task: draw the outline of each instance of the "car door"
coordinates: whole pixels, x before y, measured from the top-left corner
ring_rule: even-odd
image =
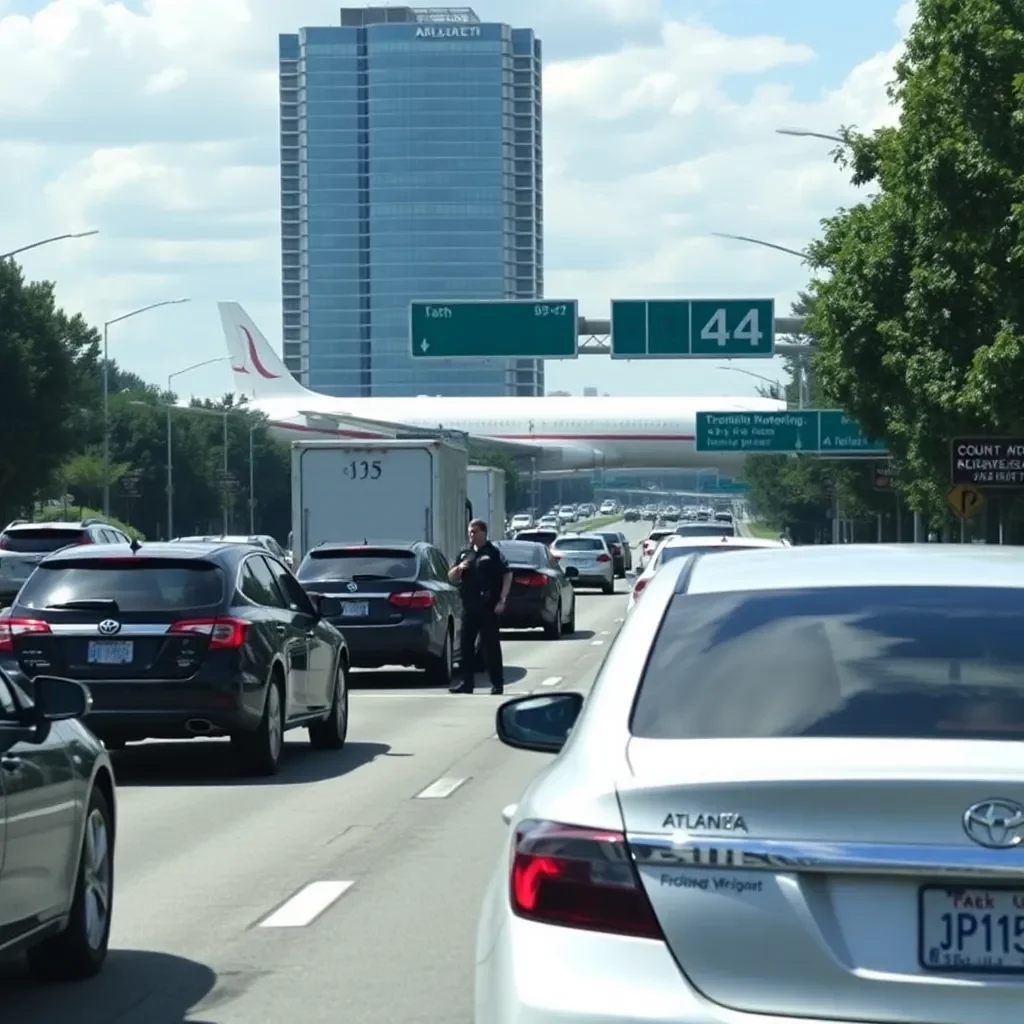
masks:
[[[66,911],[75,879],[81,810],[77,798],[76,779],[67,745],[68,724],[52,723],[45,741],[38,743],[18,742],[8,747],[0,738],[0,773],[3,802],[2,829],[3,865],[0,877],[0,943]],[[10,721],[16,713],[15,694],[6,680],[0,677],[0,716]]]
[[[567,621],[570,616],[570,610],[574,607],[575,593],[569,580],[564,573],[560,563],[551,553],[549,549],[544,549],[545,566],[552,571],[560,589],[560,593],[563,611],[563,620]]]
[[[444,602],[445,615],[450,615],[454,623],[453,650],[457,658],[460,650],[461,637],[462,604],[460,588],[448,580],[449,564],[439,549],[432,547],[427,547],[424,562],[424,571],[430,572],[430,577],[439,595],[440,600]],[[438,640],[438,650],[443,642],[443,635]]]
[[[336,648],[330,637],[330,630],[320,619],[310,599],[298,581],[282,563],[267,554],[261,557],[274,577],[293,617],[296,628],[302,631],[307,645],[307,666],[304,696],[305,712],[325,710],[331,706],[335,681],[335,666]]]
[[[260,555],[250,555],[243,564],[239,580],[239,588],[243,596],[258,606],[260,616],[271,619],[280,641],[280,649],[284,659],[287,678],[286,713],[289,720],[305,713],[308,663],[308,641],[305,627],[295,622],[295,616],[270,569]]]

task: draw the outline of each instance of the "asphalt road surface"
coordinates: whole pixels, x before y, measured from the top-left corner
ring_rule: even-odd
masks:
[[[499,811],[517,798],[547,757],[508,749],[494,737],[494,712],[501,699],[489,695],[482,675],[477,695],[455,695],[424,685],[418,674],[383,670],[354,674],[349,741],[338,754],[312,751],[304,730],[289,733],[286,760],[278,777],[257,781],[231,778],[226,741],[140,744],[117,755],[119,815],[114,919],[109,960],[100,977],[71,987],[41,987],[30,980],[19,963],[0,967],[0,1018],[34,1024],[317,1024],[470,1024],[475,924],[484,886],[507,836]],[[577,634],[553,643],[532,632],[504,634],[507,694],[588,688],[624,614],[625,586],[620,580],[616,597],[585,590],[578,594]],[[622,525],[635,543],[646,534],[648,523]]]

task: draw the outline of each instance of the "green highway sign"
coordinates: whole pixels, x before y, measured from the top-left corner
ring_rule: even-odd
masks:
[[[412,302],[410,309],[410,332],[411,354],[414,359],[522,358],[573,359],[577,357],[578,335],[578,304],[576,300],[500,300]]]
[[[877,455],[886,451],[885,443],[868,440],[853,421],[842,410],[790,410],[773,412],[701,412],[696,414],[696,450],[700,452],[742,452],[776,454],[793,453],[840,456],[859,455]]]
[[[660,299],[655,300],[613,300],[611,304],[611,355],[613,359],[731,358],[771,358],[775,349],[774,299]]]

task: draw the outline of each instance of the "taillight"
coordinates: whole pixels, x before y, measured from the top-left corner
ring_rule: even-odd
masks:
[[[246,620],[218,617],[218,618],[181,620],[173,624],[168,631],[171,634],[193,633],[209,637],[209,649],[238,649],[243,645],[249,624]]]
[[[636,579],[633,589],[634,595],[639,595],[644,589],[650,580],[650,577],[641,577]]]
[[[525,821],[520,824],[515,834],[510,883],[510,897],[513,911],[517,916],[553,925],[655,939],[664,939],[661,930],[634,868],[626,840],[622,833],[542,821]]]
[[[47,634],[51,632],[49,624],[41,620],[8,616],[4,616],[0,621],[0,652],[7,653],[14,653],[14,639],[18,636],[28,634]]]
[[[550,554],[556,559],[560,559],[564,556],[562,553],[551,549]]]
[[[9,550],[9,543],[5,536],[0,535],[0,550]]]
[[[520,583],[528,587],[538,587],[547,585],[547,578],[541,574],[526,574],[524,575],[515,577],[516,582]]]
[[[611,557],[607,553],[602,553],[597,556],[596,561],[600,563],[606,563],[611,561]]]
[[[93,543],[91,536],[87,533],[83,533],[79,538],[76,545],[89,545]]]
[[[396,593],[391,594],[388,599],[389,603],[399,608],[429,608],[433,606],[434,598],[432,592],[425,590]]]

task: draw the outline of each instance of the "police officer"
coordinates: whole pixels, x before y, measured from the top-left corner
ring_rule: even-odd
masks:
[[[472,693],[474,688],[476,642],[479,637],[490,679],[492,694],[502,694],[504,685],[503,661],[500,643],[499,618],[503,612],[512,581],[512,574],[504,555],[487,537],[487,524],[482,520],[473,518],[468,527],[469,545],[461,551],[449,572],[449,579],[460,584],[463,609],[461,640],[461,667],[463,682],[450,688],[452,693]]]

